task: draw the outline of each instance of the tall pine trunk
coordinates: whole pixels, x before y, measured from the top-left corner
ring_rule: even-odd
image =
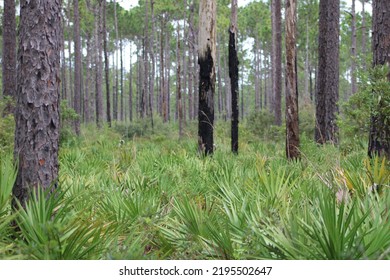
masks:
[[[7,96],[11,98],[11,99],[15,99],[17,83],[16,78],[16,29],[15,6],[15,0],[4,0],[4,4],[3,25],[3,37],[2,70],[3,96]],[[4,115],[13,112],[13,108],[12,101],[9,101],[4,111]]]
[[[286,155],[288,159],[299,159],[300,155],[299,146],[299,131],[298,108],[298,90],[297,67],[296,31],[297,18],[296,16],[297,0],[286,0],[285,31],[286,29]]]
[[[367,53],[366,42],[367,34],[366,17],[365,4],[366,0],[361,0],[362,4],[362,24],[361,29],[362,35],[361,40],[362,38],[361,51],[363,58],[362,62],[363,70],[366,71],[367,69],[366,57]]]
[[[390,5],[390,1],[386,0],[373,0],[373,20],[372,24],[373,34],[372,38],[373,60],[373,67],[387,65],[387,79],[390,84]],[[368,153],[371,158],[373,155],[386,156],[388,161],[390,158],[390,127],[388,123],[389,117],[383,113],[386,103],[381,99],[378,103],[377,108],[374,108],[375,112],[371,115],[371,125],[370,129]],[[378,94],[387,94],[389,93],[373,92],[375,99],[379,101]]]
[[[52,191],[56,188],[58,176],[59,117],[60,81],[61,24],[61,1],[42,0],[40,1],[22,1],[20,9],[20,18],[18,64],[17,77],[19,82],[17,88],[17,102],[15,110],[15,118],[16,124],[15,135],[14,156],[18,166],[17,178],[13,190],[14,197],[24,206],[31,192],[38,187]]]
[[[218,91],[218,98],[217,96],[218,102],[218,107],[217,105],[219,117],[221,117],[221,113],[222,114],[224,109],[223,102],[223,96],[222,92],[223,88],[221,73],[223,70],[223,68],[221,64],[220,45],[219,43],[217,46],[216,52],[217,58],[218,71],[217,72]]]
[[[71,108],[72,107],[74,103],[73,99],[74,97],[74,84],[72,72],[72,47],[71,49],[72,43],[72,29],[70,25],[71,19],[70,21],[71,15],[71,1],[68,1],[67,6],[67,16],[66,16],[68,20],[67,22],[68,38],[68,49],[69,69],[69,89],[68,104]]]
[[[124,105],[124,75],[123,56],[123,41],[121,37],[120,39],[120,120],[123,121],[126,119],[126,115]]]
[[[275,118],[275,124],[279,126],[282,124],[281,109],[282,78],[281,60],[282,56],[281,46],[282,42],[281,37],[281,0],[272,0],[272,73],[273,103],[273,107]]]
[[[87,48],[86,63],[86,76],[84,88],[85,88],[84,93],[84,111],[83,109],[84,115],[84,122],[87,123],[90,121],[90,110],[89,106],[90,102],[90,93],[91,73],[91,36],[89,32],[87,35],[86,44]]]
[[[103,16],[102,14],[103,10],[102,6],[102,2],[100,1],[96,8],[95,25],[96,32],[95,36],[95,40],[96,50],[97,51],[95,60],[96,66],[95,90],[96,98],[95,97],[96,105],[96,121],[98,128],[102,127],[104,113],[103,104],[102,78],[103,74],[103,66],[102,49],[103,33],[102,35],[103,29]]]
[[[102,13],[103,19],[103,31],[102,29],[103,43],[104,58],[105,68],[105,72],[106,94],[106,119],[109,126],[110,128],[112,124],[111,117],[111,110],[110,91],[110,87],[109,66],[108,48],[107,43],[107,23],[106,16],[107,18],[106,4],[106,0],[103,0],[103,9]]]
[[[338,144],[338,135],[337,116],[339,111],[338,107],[339,95],[339,45],[340,23],[339,25],[340,17],[340,0],[328,0],[328,17],[327,22],[328,26],[327,41],[327,49],[326,82],[326,106],[327,110],[326,115],[326,141],[331,143]]]
[[[351,91],[352,95],[356,93],[357,91],[357,83],[356,70],[357,50],[357,44],[356,23],[356,15],[355,4],[355,0],[352,0],[352,22],[351,49]]]
[[[81,49],[80,28],[79,5],[79,0],[73,0],[74,20],[73,27],[74,25],[74,49],[75,55],[74,88],[74,111],[78,114],[78,118],[74,122],[74,126],[76,134],[79,135],[80,133],[80,129],[81,107],[81,72],[82,68],[81,55]]]
[[[196,96],[197,88],[197,82],[196,75],[197,65],[195,57],[196,57],[195,44],[196,46],[196,37],[194,23],[194,13],[195,15],[194,1],[191,1],[190,8],[189,6],[190,11],[189,16],[189,39],[190,45],[189,52],[189,56],[188,58],[190,62],[189,63],[191,66],[189,70],[189,81],[191,81],[192,88],[190,89],[191,95],[189,95],[189,106],[190,118],[191,120],[195,119],[197,110],[196,111],[197,100]],[[188,86],[190,87],[190,83]]]
[[[64,25],[65,27],[65,25],[63,17],[62,20],[61,27],[62,25],[61,32],[61,78],[61,83],[62,87],[61,94],[61,98],[62,100],[66,100],[67,99],[68,91],[67,87],[68,87],[67,81],[66,66],[65,44]]]
[[[117,5],[116,0],[113,1],[114,7],[114,17],[115,37],[115,68],[114,66],[115,74],[115,89],[113,92],[113,97],[114,95],[113,102],[113,116],[114,120],[118,120],[119,90],[119,78],[118,74],[119,62],[119,51],[120,51],[118,46],[119,40],[118,26],[117,9]]]
[[[153,117],[154,107],[154,98],[155,76],[155,62],[154,45],[155,27],[154,6],[154,0],[150,0],[151,14],[151,33],[149,41],[148,52],[150,58],[151,66],[151,70],[149,82],[149,91],[148,100],[149,108],[151,123],[152,129],[154,126],[154,121]]]
[[[316,120],[315,139],[317,143],[322,144],[327,142],[338,143],[338,130],[336,122],[336,116],[338,112],[338,108],[337,104],[339,95],[339,34],[340,3],[339,0],[320,0],[319,29],[318,66],[318,73],[316,76]]]
[[[130,47],[130,57],[129,74],[129,119],[131,123],[133,120],[133,73],[132,56],[133,55],[132,53],[131,44]]]
[[[160,46],[160,88],[161,108],[161,115],[164,122],[167,122],[167,110],[166,95],[165,90],[166,90],[165,69],[165,59],[164,61],[165,53],[165,39],[164,35],[165,29],[163,28],[164,24],[164,19],[162,19],[161,22]]]
[[[177,28],[177,47],[176,51],[177,59],[177,71],[176,76],[177,96],[177,111],[179,126],[179,139],[181,139],[183,135],[183,113],[182,98],[181,77],[181,64],[180,47],[181,49],[180,42],[181,38],[180,37],[180,26],[178,23]]]

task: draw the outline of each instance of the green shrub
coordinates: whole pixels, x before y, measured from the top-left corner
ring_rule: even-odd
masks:
[[[278,141],[282,140],[285,134],[285,126],[274,126],[274,116],[267,110],[263,110],[261,111],[252,113],[248,117],[246,124],[246,129],[256,136],[270,141]]]
[[[7,103],[8,105],[9,99],[7,98],[2,99],[4,100],[0,100],[0,153],[6,151],[12,151],[13,147],[14,139],[15,124],[13,115],[12,114],[8,114],[5,116],[3,116],[6,105]]]
[[[178,141],[177,123],[165,124],[155,118],[155,128],[146,136],[128,139],[116,131],[115,125],[126,131],[126,125],[113,123],[113,128],[105,126],[98,130],[94,124],[82,127],[81,136],[76,138],[77,145],[60,149],[60,171],[57,194],[49,197],[41,191],[32,195],[27,207],[13,215],[21,230],[17,232],[10,226],[9,196],[5,190],[2,201],[6,201],[3,214],[0,218],[0,259],[201,259],[390,259],[389,210],[390,201],[389,176],[387,164],[376,159],[366,163],[366,150],[361,148],[348,155],[343,155],[338,147],[333,145],[318,146],[304,131],[301,139],[303,159],[299,162],[289,162],[284,156],[284,141],[273,142],[263,141],[243,124],[240,134],[240,153],[234,156],[230,151],[230,123],[221,121],[215,124],[215,141],[218,147],[213,157],[200,158],[196,151],[196,122],[188,122],[184,138]],[[2,157],[0,161],[6,162],[3,173],[12,174],[6,158]],[[270,120],[267,130],[262,128],[265,139],[273,128]],[[340,200],[338,190],[344,190],[345,199]],[[301,118],[309,126],[311,116]],[[276,129],[284,137],[284,127]],[[3,181],[13,182],[8,174]]]
[[[378,66],[377,68],[371,69],[367,75],[361,75],[362,82],[358,92],[351,96],[347,102],[341,104],[342,114],[338,121],[340,128],[345,138],[351,138],[355,140],[361,138],[367,139],[370,128],[371,115],[384,117],[383,123],[388,126],[390,123],[390,85],[387,79],[387,77],[389,70],[387,66]]]
[[[62,100],[60,104],[60,118],[61,122],[60,133],[60,145],[64,145],[65,144],[70,145],[75,142],[75,140],[76,136],[72,127],[74,121],[78,119],[79,119],[79,115],[73,109],[68,106],[68,101],[66,100]]]
[[[306,103],[299,107],[299,125],[300,133],[301,135],[305,134],[308,138],[313,139],[314,135],[315,123],[315,108],[314,104],[310,103]]]
[[[0,166],[0,218],[5,214],[7,214],[10,209],[10,204],[13,186],[16,179],[16,170],[14,166],[12,156],[9,155],[1,157]]]
[[[113,123],[113,129],[118,133],[125,139],[132,139],[135,137],[146,137],[157,136],[166,137],[172,135],[178,135],[177,129],[174,128],[175,123],[164,123],[160,117],[154,116],[153,123],[153,128],[150,118],[141,119],[137,119],[130,123],[126,122],[117,122]]]

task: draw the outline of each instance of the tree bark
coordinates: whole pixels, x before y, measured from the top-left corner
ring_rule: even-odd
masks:
[[[229,32],[229,73],[231,85],[231,105],[232,109],[231,122],[231,148],[233,153],[238,154],[238,135],[239,111],[238,107],[239,93],[239,74],[238,67],[239,63],[237,53],[237,0],[232,0],[231,5],[231,20]]]
[[[281,0],[272,0],[272,70],[273,98],[274,102],[273,103],[275,119],[275,124],[279,126],[282,124],[281,102],[281,98],[282,86],[281,87],[282,80],[281,57],[282,57],[281,44],[282,44],[281,37]]]
[[[101,128],[102,126],[104,112],[103,105],[102,79],[103,66],[102,49],[103,33],[102,35],[103,29],[103,16],[102,14],[103,10],[102,5],[102,1],[100,1],[96,9],[96,18],[98,18],[95,23],[96,33],[95,38],[96,36],[96,43],[95,41],[97,51],[96,64],[96,79],[95,83],[96,89],[96,121],[98,128]]]
[[[193,62],[191,48],[191,44],[190,42],[189,49],[189,54],[187,59],[188,59],[187,63],[188,67],[187,71],[188,79],[188,119],[191,120],[193,119],[193,72]]]
[[[244,72],[244,66],[241,66],[241,74],[242,72],[241,79],[241,118],[242,122],[244,120],[244,116],[246,113],[246,111],[244,111],[244,107],[246,107],[243,105],[247,103],[245,102],[244,101],[244,74],[243,76]]]
[[[194,13],[195,15],[194,1],[191,1],[190,8],[189,31],[190,53],[189,58],[191,67],[189,72],[190,78],[188,79],[192,81],[192,90],[191,90],[193,94],[189,96],[189,102],[191,105],[189,104],[190,118],[191,120],[195,119],[197,110],[197,90],[198,88],[197,83],[198,79],[196,79],[197,68],[198,64],[196,62],[196,52],[195,50],[197,42],[196,41],[196,34],[194,24]]]
[[[298,90],[297,67],[296,31],[297,18],[296,14],[297,0],[286,0],[286,10],[285,21],[286,35],[286,155],[288,159],[300,159],[299,140],[299,129],[298,106]]]
[[[356,23],[356,15],[355,4],[355,0],[352,0],[352,24],[351,51],[351,91],[352,95],[356,93],[357,91],[357,83],[356,70],[357,49],[357,44]]]
[[[127,118],[126,117],[124,105],[124,76],[123,57],[123,41],[121,37],[120,39],[120,120],[123,121]]]
[[[223,61],[223,71],[224,75],[225,93],[225,115],[224,117],[225,121],[231,117],[231,86],[229,74],[228,61],[227,62],[228,58],[224,56]]]
[[[113,116],[114,120],[118,120],[119,90],[119,79],[118,75],[119,61],[119,55],[118,51],[119,49],[118,45],[119,39],[118,25],[117,12],[117,1],[113,0],[114,8],[114,18],[115,38],[115,68],[114,66],[115,72],[115,89],[113,92]]]
[[[84,94],[84,111],[83,109],[84,115],[84,122],[87,123],[90,121],[90,111],[89,107],[90,101],[90,92],[91,72],[91,36],[88,32],[86,42],[87,49],[86,62],[86,75],[85,84],[84,89],[85,87]]]
[[[164,19],[162,19],[161,24],[161,29],[162,27],[160,38],[160,86],[161,106],[162,118],[164,122],[167,122],[167,109],[166,96],[165,89],[166,91],[165,68],[165,59],[164,61],[165,53],[165,40],[164,33],[165,31],[163,27],[165,23],[164,24]]]
[[[151,34],[149,42],[148,51],[151,63],[151,70],[149,82],[149,94],[148,96],[149,110],[150,115],[152,130],[154,126],[153,112],[154,112],[154,97],[155,75],[155,63],[154,46],[155,26],[154,9],[154,0],[150,0],[151,12]]]
[[[112,126],[111,113],[110,89],[109,65],[108,49],[107,42],[107,29],[106,25],[107,23],[106,18],[107,14],[106,9],[106,0],[102,0],[103,4],[103,49],[104,53],[105,71],[106,94],[106,114],[107,122],[110,128]]]
[[[183,117],[182,98],[181,77],[181,66],[180,45],[180,39],[181,41],[180,34],[180,26],[178,23],[177,28],[177,47],[176,51],[177,59],[177,71],[176,76],[177,96],[177,109],[178,113],[179,131],[179,139],[181,139],[183,135]]]
[[[8,96],[12,99],[15,99],[17,83],[16,78],[16,29],[15,6],[15,0],[4,0],[3,29],[3,38],[2,71],[3,96]],[[8,102],[5,109],[3,113],[5,115],[13,112],[13,107],[12,102]]]
[[[270,72],[269,65],[269,56],[268,52],[264,63],[266,71],[265,70],[264,87],[264,108],[268,108],[270,103],[271,103],[270,99],[269,86],[269,81],[270,75],[272,80],[272,69]],[[270,109],[269,111],[271,111]]]
[[[311,78],[310,66],[309,61],[309,22],[307,17],[306,19],[306,36],[305,55],[305,73],[304,88],[304,92],[305,100],[308,98],[312,99],[311,98],[311,91],[309,94],[309,85]]]
[[[131,44],[130,47],[130,57],[129,74],[129,119],[131,123],[133,120],[133,78],[132,67],[133,69],[132,60],[132,53]]]
[[[165,76],[166,74],[165,83],[166,87],[165,91],[166,107],[166,122],[170,121],[171,117],[170,94],[170,85],[171,81],[170,77],[171,67],[171,61],[170,42],[170,38],[169,34],[166,34],[165,39],[166,39],[165,48],[166,53],[165,56],[165,60],[166,64],[165,69]]]
[[[361,0],[362,6],[362,28],[361,26],[362,34],[362,39],[361,52],[363,56],[362,64],[364,72],[365,71],[367,70],[366,56],[367,54],[366,42],[367,34],[366,17],[365,4],[366,0]]]
[[[187,111],[187,105],[186,107],[187,102],[186,100],[188,95],[187,92],[187,71],[188,73],[187,56],[188,56],[187,51],[188,35],[189,31],[187,27],[186,26],[186,20],[184,20],[183,29],[183,42],[182,61],[183,59],[182,68],[182,94],[181,92],[182,98],[182,105],[183,123],[184,127],[186,125]],[[188,1],[184,0],[184,8],[183,19],[186,19],[187,7],[187,2]]]
[[[326,141],[334,144],[338,144],[338,134],[337,117],[339,110],[338,111],[339,91],[339,45],[340,23],[339,25],[340,17],[340,0],[328,0],[328,17],[327,22],[328,26],[327,41],[327,48],[326,83],[326,106],[327,110],[326,115]]]
[[[68,86],[67,83],[66,64],[65,45],[64,26],[65,26],[63,17],[62,19],[61,38],[62,43],[61,44],[61,84],[62,88],[61,93],[61,99],[63,100],[67,100],[68,91],[67,86]]]
[[[319,31],[318,66],[318,73],[316,76],[317,87],[316,94],[316,122],[315,139],[317,143],[322,144],[326,142],[338,143],[338,128],[336,122],[336,115],[338,112],[338,105],[337,105],[339,93],[339,32],[340,4],[339,0],[320,0]]]
[[[72,47],[71,49],[72,43],[72,30],[70,26],[71,18],[71,1],[68,1],[67,6],[67,18],[68,20],[67,25],[67,29],[69,33],[68,36],[68,49],[69,69],[69,89],[68,104],[69,107],[72,107],[74,103],[74,85],[72,71]]]
[[[255,94],[255,100],[256,98],[255,106],[255,110],[259,112],[262,108],[262,89],[261,80],[262,82],[261,75],[261,65],[262,61],[261,56],[261,51],[260,40],[256,35],[255,44]]]
[[[215,69],[216,47],[216,0],[200,0],[199,17],[199,38],[198,61],[200,66],[199,77],[199,98],[198,121],[198,140],[199,150],[202,154],[209,155],[213,153],[213,140],[214,118],[214,105],[215,83]]]
[[[15,117],[16,123],[15,136],[14,157],[18,164],[18,171],[13,190],[14,196],[24,207],[31,191],[39,187],[53,191],[57,187],[58,169],[59,114],[60,84],[61,22],[61,0],[54,1],[50,0],[43,0],[39,1],[21,1],[20,18],[18,64],[17,77],[19,82],[17,88],[17,104],[15,110]]]
[[[217,74],[218,90],[218,113],[220,118],[224,109],[223,102],[223,97],[222,92],[223,88],[222,81],[221,73],[223,70],[221,63],[220,46],[219,48],[220,43],[219,45],[218,43],[216,51],[217,59],[218,70],[216,76]]]
[[[74,4],[73,8],[74,21],[73,25],[74,29],[74,43],[75,61],[74,84],[74,101],[73,105],[75,111],[78,115],[78,118],[74,122],[74,126],[76,134],[80,136],[80,129],[81,107],[81,68],[82,64],[81,59],[81,49],[80,28],[79,5],[79,0],[73,0],[73,4]]]
[[[389,71],[390,63],[390,2],[386,0],[373,0],[373,20],[372,24],[373,34],[372,38],[373,60],[373,66],[387,65],[388,74],[387,77],[388,82],[390,82],[390,69]],[[390,127],[387,122],[389,117],[381,114],[382,113],[372,114],[371,121],[369,139],[368,155],[372,157],[375,155],[382,156],[386,156],[389,161],[390,159]],[[382,100],[377,104],[381,108],[386,105]],[[372,92],[377,99],[376,95],[380,93]]]

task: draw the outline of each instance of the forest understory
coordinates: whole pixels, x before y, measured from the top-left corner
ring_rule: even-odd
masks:
[[[332,145],[319,146],[303,134],[301,148],[302,160],[289,162],[285,157],[283,135],[273,128],[265,133],[268,140],[248,128],[248,122],[244,122],[240,128],[240,152],[237,156],[230,152],[229,129],[226,122],[220,121],[215,126],[216,148],[213,157],[204,157],[197,153],[196,123],[188,123],[183,139],[178,140],[177,127],[157,121],[153,132],[146,122],[131,126],[118,123],[100,130],[92,126],[82,127],[80,136],[63,133],[60,151],[60,173],[57,193],[49,197],[40,189],[28,202],[26,208],[11,214],[11,191],[16,177],[10,152],[4,146],[1,154],[0,233],[0,259],[390,259],[389,211],[390,199],[388,166],[378,158],[368,160],[365,140]],[[16,221],[16,226],[12,228],[11,221]]]

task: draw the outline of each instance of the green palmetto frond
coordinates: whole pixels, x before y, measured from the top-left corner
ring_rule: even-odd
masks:
[[[8,211],[9,211],[12,192],[13,186],[16,179],[17,172],[15,167],[13,163],[12,156],[6,156],[1,158],[0,165],[0,217]]]

